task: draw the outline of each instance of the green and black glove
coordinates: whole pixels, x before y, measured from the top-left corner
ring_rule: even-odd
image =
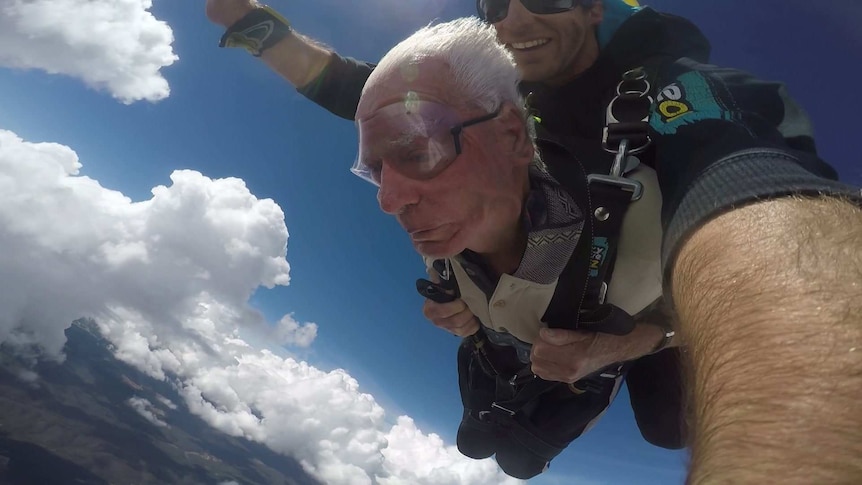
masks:
[[[258,57],[265,51],[292,33],[289,21],[268,6],[262,6],[253,10],[229,27],[220,40],[219,47],[238,47],[243,48],[250,52],[253,56]]]

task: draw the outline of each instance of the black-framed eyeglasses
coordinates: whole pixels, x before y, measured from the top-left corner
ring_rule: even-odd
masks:
[[[461,134],[463,129],[496,118],[499,114],[502,108],[497,108],[496,110],[485,115],[470,119],[455,125],[450,128],[450,132],[453,138],[453,142],[455,149],[455,156],[460,155],[462,150],[461,145]]]
[[[384,164],[406,177],[418,180],[426,180],[437,176],[450,166],[463,151],[461,135],[464,129],[496,118],[501,111],[501,106],[489,113],[463,121],[458,121],[458,113],[449,106],[429,101],[410,101],[389,105],[379,110],[367,119],[357,121],[359,133],[359,154],[351,170],[354,174],[375,185],[380,186],[382,169]]]
[[[541,14],[539,15],[560,13],[572,10],[582,5],[588,7],[592,5],[593,0],[519,0],[524,7],[533,14]],[[477,0],[476,5],[478,16],[483,20],[489,23],[496,23],[504,20],[507,16],[511,0]]]

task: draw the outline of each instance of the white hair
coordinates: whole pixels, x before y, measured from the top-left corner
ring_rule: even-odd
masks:
[[[374,83],[377,77],[405,65],[415,64],[429,58],[438,59],[448,64],[452,72],[454,85],[460,98],[489,112],[508,101],[523,111],[524,103],[517,86],[520,80],[520,74],[511,53],[497,40],[494,28],[475,17],[466,17],[422,28],[395,46],[382,58],[366,84],[366,88]]]

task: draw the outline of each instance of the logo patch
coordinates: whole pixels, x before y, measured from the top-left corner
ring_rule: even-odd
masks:
[[[608,250],[608,240],[604,237],[596,237],[593,238],[591,250],[589,276],[592,277],[597,277],[599,273],[599,269],[607,254]]]
[[[681,126],[708,119],[715,119],[732,120],[732,115],[717,98],[705,77],[699,72],[693,71],[680,76],[676,81],[662,89],[656,100],[655,107],[650,120],[650,124],[658,133],[666,135],[675,134]]]
[[[684,88],[677,83],[673,83],[662,90],[657,99],[657,109],[664,123],[672,121],[690,112],[691,108],[685,101],[685,93]]]

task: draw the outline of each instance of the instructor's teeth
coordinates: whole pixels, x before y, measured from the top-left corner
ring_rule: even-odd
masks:
[[[542,39],[538,40],[535,40],[523,43],[512,43],[511,46],[516,49],[526,49],[546,44],[549,41],[546,39]]]

